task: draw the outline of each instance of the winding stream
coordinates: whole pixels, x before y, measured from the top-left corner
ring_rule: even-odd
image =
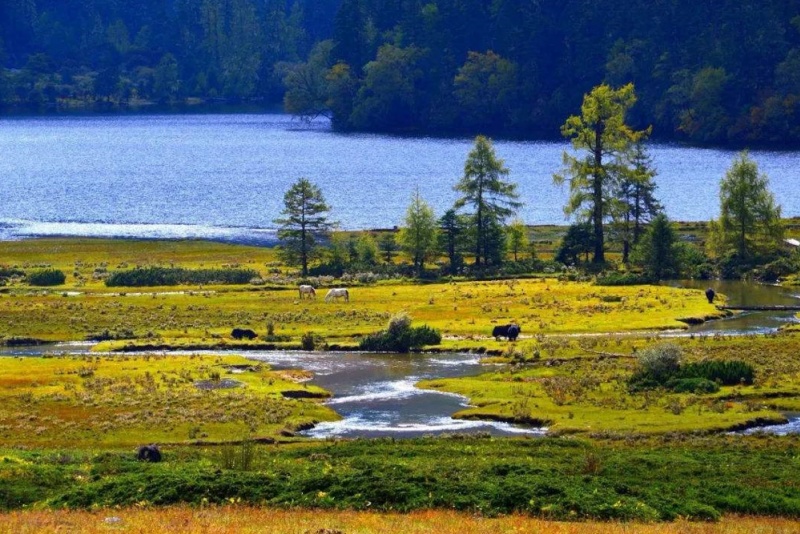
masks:
[[[267,363],[276,369],[302,368],[315,374],[312,382],[335,394],[327,403],[343,417],[339,421],[320,424],[303,433],[310,437],[388,437],[407,438],[433,434],[482,432],[500,436],[522,435],[539,436],[545,435],[546,429],[523,427],[500,422],[457,420],[450,415],[467,406],[467,399],[459,395],[415,388],[415,383],[425,379],[464,377],[486,372],[487,366],[480,363],[478,356],[466,354],[442,354],[410,355],[325,352],[277,352],[257,351],[246,353],[247,357]],[[735,282],[700,282],[674,282],[670,284],[696,288],[713,287],[716,291],[727,295],[729,305],[800,305],[800,290]],[[710,335],[716,333],[740,335],[775,331],[778,327],[797,320],[793,312],[750,312],[692,327],[687,333]],[[90,352],[92,343],[63,343],[31,347],[8,347],[1,350],[0,355],[33,356],[46,353],[83,354]],[[764,432],[783,434],[800,432],[800,414],[789,414],[789,424],[752,429],[745,433]],[[223,355],[226,351],[214,351],[210,353]],[[236,351],[226,352],[230,354],[242,354]]]
[[[713,288],[716,292],[728,296],[727,305],[750,306],[765,306],[774,305],[796,306],[800,305],[800,288],[790,288],[734,281],[692,281],[670,281],[667,285],[696,289]],[[799,322],[794,312],[768,311],[760,312],[742,312],[725,319],[717,320],[690,327],[686,332],[697,334],[707,334],[722,333],[730,335],[743,335],[773,332],[784,325]]]

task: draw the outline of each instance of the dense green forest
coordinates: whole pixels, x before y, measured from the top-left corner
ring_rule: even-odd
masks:
[[[61,110],[72,107],[113,108],[154,103],[175,105],[200,100],[255,103],[266,108],[284,101],[288,110],[301,115],[327,114],[340,129],[426,133],[476,133],[528,137],[556,137],[565,118],[578,110],[583,95],[602,81],[617,87],[633,81],[639,100],[628,119],[635,128],[653,124],[655,138],[719,144],[800,146],[800,0],[563,0],[559,2],[527,0],[144,0],[2,0],[0,10],[0,101],[6,109]]]

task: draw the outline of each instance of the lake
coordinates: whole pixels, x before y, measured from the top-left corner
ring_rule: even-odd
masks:
[[[218,115],[168,115],[17,117],[0,119],[0,174],[3,184],[3,200],[0,204],[0,240],[30,235],[87,235],[162,237],[200,237],[224,240],[262,242],[273,239],[272,220],[280,214],[284,190],[299,177],[306,177],[320,185],[332,209],[331,216],[347,229],[382,228],[400,225],[415,187],[440,215],[457,197],[451,188],[461,176],[465,158],[471,147],[472,139],[415,138],[372,134],[341,134],[332,131],[326,119],[305,123],[280,114],[222,114]],[[656,144],[651,150],[658,172],[659,195],[673,220],[707,220],[718,215],[718,185],[736,152]],[[552,174],[560,169],[565,142],[496,141],[497,154],[504,159],[526,205],[519,214],[528,224],[565,223],[562,208],[568,195],[566,189],[552,185]],[[771,180],[771,187],[786,216],[800,215],[800,196],[796,191],[800,152],[752,152],[753,157]]]

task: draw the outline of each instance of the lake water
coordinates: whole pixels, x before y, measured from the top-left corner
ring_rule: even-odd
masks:
[[[284,190],[301,176],[320,185],[332,209],[332,217],[347,229],[379,228],[400,225],[415,187],[440,215],[457,197],[451,188],[460,177],[472,139],[412,138],[382,135],[334,133],[325,119],[306,124],[281,114],[245,115],[162,115],[0,118],[0,173],[3,185],[3,200],[0,204],[0,239],[31,235],[96,235],[160,237],[200,237],[236,241],[270,242],[272,221],[280,214]],[[718,215],[718,184],[735,155],[734,151],[656,145],[651,149],[658,172],[659,196],[674,220],[707,220]],[[504,159],[526,205],[519,214],[529,224],[564,223],[562,210],[568,191],[552,184],[552,174],[560,169],[564,142],[496,141],[497,154]],[[786,216],[800,215],[797,170],[800,166],[800,152],[755,152],[751,154],[771,180],[771,187]]]

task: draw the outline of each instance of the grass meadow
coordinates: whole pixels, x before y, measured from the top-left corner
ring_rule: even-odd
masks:
[[[730,435],[728,429],[785,421],[784,412],[800,411],[800,334],[786,333],[744,337],[670,338],[682,349],[684,362],[743,360],[755,368],[754,383],[723,386],[713,393],[676,393],[665,388],[631,392],[627,381],[636,370],[638,353],[689,323],[722,316],[700,291],[656,286],[602,287],[545,273],[518,280],[417,282],[396,279],[351,284],[351,302],[324,303],[324,287],[316,300],[299,299],[294,279],[272,249],[193,241],[47,239],[0,243],[2,263],[27,271],[54,267],[68,274],[65,285],[42,289],[13,278],[0,288],[0,334],[6,343],[103,339],[89,356],[0,357],[0,531],[143,532],[154,528],[187,532],[293,532],[325,534],[363,532],[594,532],[779,533],[800,531],[800,436]],[[432,350],[468,350],[486,354],[487,371],[479,376],[425,381],[418,386],[462,394],[470,403],[454,417],[495,419],[549,427],[550,435],[541,439],[459,435],[402,440],[310,440],[297,435],[298,429],[340,417],[323,403],[330,393],[308,383],[308,372],[277,371],[241,356],[175,354],[170,349],[300,348],[303,334],[314,333],[318,348],[355,348],[361,336],[383,328],[400,311],[443,332],[443,343]],[[140,266],[256,270],[261,278],[250,284],[129,288],[105,287],[105,276]],[[490,337],[492,326],[514,321],[523,325],[522,337],[516,344]],[[153,442],[160,444],[165,461],[152,464],[135,461],[136,446]],[[260,336],[251,342],[230,338],[231,328],[252,328]],[[559,230],[551,227],[546,240],[551,246]]]

